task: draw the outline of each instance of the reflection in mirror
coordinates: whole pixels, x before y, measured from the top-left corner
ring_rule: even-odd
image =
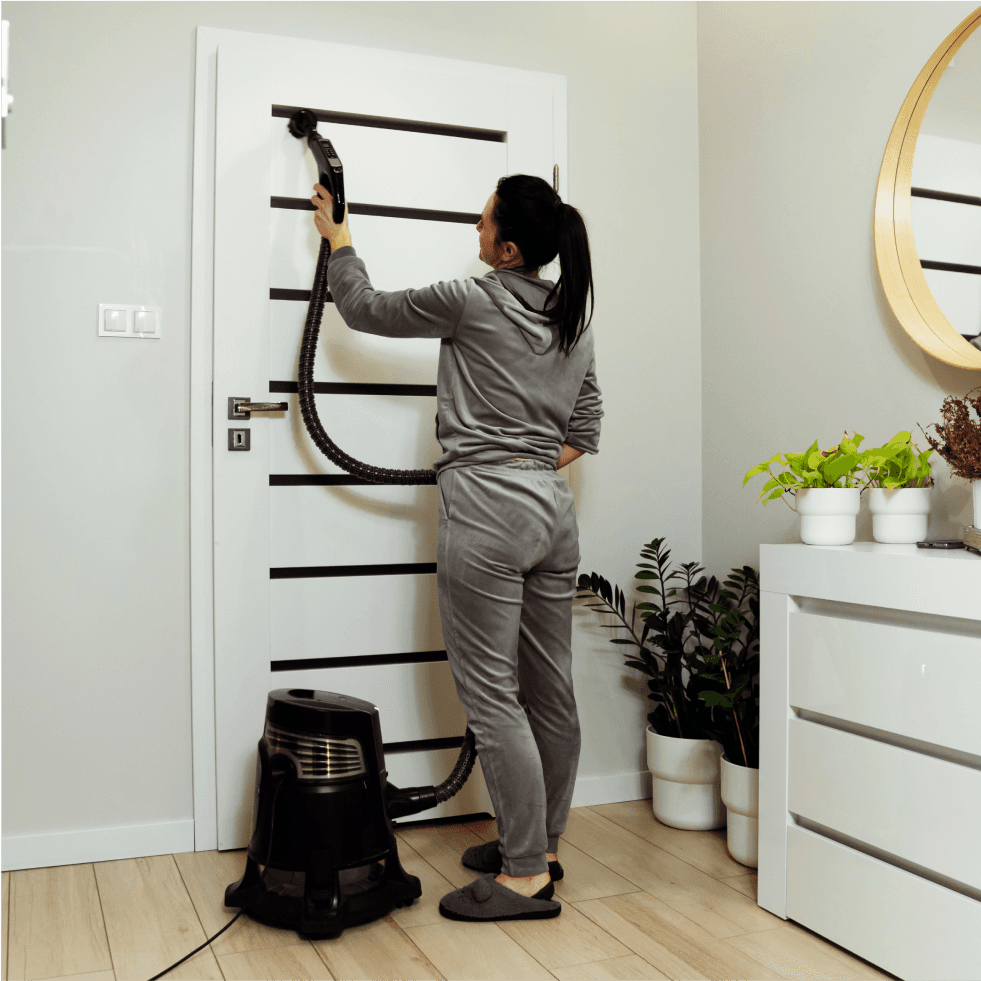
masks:
[[[955,330],[981,350],[981,30],[969,36],[943,74],[927,108],[917,140],[912,173],[912,220],[917,252],[931,293]]]

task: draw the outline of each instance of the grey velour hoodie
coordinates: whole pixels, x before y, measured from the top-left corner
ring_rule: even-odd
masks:
[[[495,270],[478,279],[444,281],[424,288],[393,292],[373,290],[364,263],[350,245],[330,254],[327,284],[345,324],[356,331],[383,336],[441,338],[437,385],[437,438],[444,452],[435,464],[436,470],[522,458],[556,464],[563,443],[591,454],[597,454],[603,403],[596,379],[592,331],[588,329],[568,356],[558,351],[558,330],[541,311],[554,284],[507,270]]]

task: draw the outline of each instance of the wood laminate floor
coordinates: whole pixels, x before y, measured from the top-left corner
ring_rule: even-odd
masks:
[[[400,857],[408,870],[422,879],[423,895],[414,905],[370,924],[348,929],[337,939],[309,942],[293,932],[259,925],[244,915],[209,947],[164,977],[168,978],[284,981],[288,979],[561,979],[815,979],[864,979],[892,977],[796,925],[779,919],[756,906],[756,874],[728,857],[723,832],[682,832],[656,822],[648,800],[573,809],[558,853],[566,874],[555,890],[564,907],[560,916],[549,920],[475,924],[446,920],[437,912],[440,897],[477,877],[459,863],[464,848],[498,836],[493,821],[398,830]],[[146,981],[211,937],[235,916],[222,905],[225,887],[242,876],[246,853],[213,851],[3,873],[3,981]]]

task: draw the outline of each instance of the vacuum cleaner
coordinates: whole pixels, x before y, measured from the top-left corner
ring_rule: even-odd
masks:
[[[459,759],[448,779],[438,786],[398,789],[387,780],[378,710],[372,703],[346,695],[305,689],[281,689],[268,693],[264,735],[259,743],[252,834],[244,877],[226,889],[225,906],[246,909],[257,920],[292,929],[309,938],[335,938],[348,926],[372,920],[411,903],[422,894],[420,882],[401,867],[391,819],[424,811],[452,797],[465,783],[474,764],[473,736],[469,729]]]
[[[410,905],[421,895],[420,879],[406,872],[400,863],[392,820],[424,811],[452,798],[468,780],[477,756],[473,732],[467,727],[459,757],[449,777],[440,785],[399,789],[388,781],[378,710],[372,703],[343,694],[305,689],[280,689],[268,693],[264,731],[259,743],[251,836],[244,876],[225,890],[225,905],[240,911],[219,933],[150,981],[155,981],[211,943],[246,911],[258,921],[293,930],[310,939],[336,938],[349,926],[381,918],[395,908]],[[436,484],[436,470],[393,470],[366,465],[340,450],[324,430],[314,400],[313,368],[327,286],[328,239],[322,238],[302,340],[298,368],[299,403],[304,424],[318,448],[338,467],[370,483],[413,485]],[[342,164],[331,143],[318,134],[316,113],[301,108],[289,118],[289,133],[306,141],[318,165],[320,183],[332,193],[334,223],[343,222],[345,206]]]

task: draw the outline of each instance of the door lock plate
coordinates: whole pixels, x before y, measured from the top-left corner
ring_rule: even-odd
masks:
[[[231,451],[250,451],[250,429],[228,429],[228,449]]]

